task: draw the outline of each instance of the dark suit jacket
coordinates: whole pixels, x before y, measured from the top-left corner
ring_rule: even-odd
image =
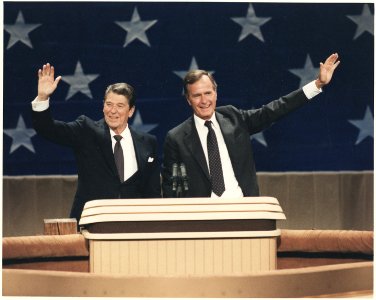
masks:
[[[250,139],[250,135],[261,131],[285,115],[308,102],[302,88],[285,96],[273,101],[259,109],[249,110],[241,110],[231,106],[218,107],[215,114],[225,141],[235,175],[244,196],[259,196],[259,190],[257,181],[252,149]],[[202,146],[196,129],[193,117],[191,117],[168,132],[164,145],[164,159],[162,171],[163,182],[162,187],[164,197],[176,197],[172,191],[171,169],[173,163],[184,163],[189,181],[189,189],[185,196],[188,197],[210,197],[211,193],[211,185],[209,172]]]
[[[67,123],[55,120],[51,117],[50,109],[42,112],[37,112],[33,111],[33,125],[38,134],[53,142],[73,148],[77,163],[78,171],[78,184],[70,216],[79,220],[85,203],[90,200],[99,199],[128,198],[156,198],[161,196],[160,181],[160,173],[159,164],[157,160],[157,141],[155,136],[130,129],[134,145],[138,168],[137,172],[125,182],[121,183],[117,171],[114,158],[109,128],[103,119],[95,121],[85,116],[80,116],[76,121]]]

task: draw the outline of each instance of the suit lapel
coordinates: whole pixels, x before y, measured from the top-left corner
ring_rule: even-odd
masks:
[[[102,119],[98,125],[99,133],[98,137],[99,141],[99,146],[103,154],[105,161],[113,173],[114,175],[118,175],[112,148],[112,144],[110,131],[108,125]],[[144,137],[136,132],[130,127],[129,127],[132,138],[134,145],[135,152],[138,169],[140,172],[145,166],[145,160],[142,158],[145,158],[147,154],[143,145],[144,141]]]
[[[202,169],[204,173],[210,181],[210,177],[208,168],[204,152],[195,126],[193,117],[192,117],[187,121],[184,142],[187,148],[192,153],[192,157],[194,157],[198,164]]]
[[[138,170],[142,170],[145,166],[145,158],[147,155],[146,151],[144,144],[144,137],[136,132],[130,127],[129,127],[133,142],[136,158],[138,169]]]
[[[229,120],[225,118],[221,113],[216,112],[216,117],[220,127],[223,136],[229,153],[234,151],[232,150],[234,150],[236,146],[235,142],[234,127]]]
[[[99,141],[99,146],[103,154],[105,162],[106,162],[111,170],[114,174],[115,175],[117,175],[117,170],[113,153],[112,149],[112,145],[111,136],[108,125],[107,125],[103,119],[100,121],[98,121],[98,125],[99,133],[98,137]]]
[[[236,129],[229,119],[225,118],[221,113],[216,112],[216,117],[218,122],[225,142],[230,159],[234,170],[234,173],[237,174],[237,163],[242,163],[236,156],[237,151],[237,147],[239,147],[238,143],[236,141],[237,137],[236,133]]]

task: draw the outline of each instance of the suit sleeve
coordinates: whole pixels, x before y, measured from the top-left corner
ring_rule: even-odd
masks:
[[[32,111],[32,118],[33,126],[37,133],[50,141],[64,146],[75,147],[79,144],[82,139],[80,137],[85,120],[84,116],[79,117],[76,121],[70,122],[65,122],[52,119],[50,108],[46,110],[41,112]]]
[[[250,134],[253,134],[261,131],[265,129],[271,125],[291,112],[304,105],[309,102],[302,89],[300,89],[291,93],[276,100],[272,101],[258,109],[246,110],[239,110],[241,117],[245,123]]]

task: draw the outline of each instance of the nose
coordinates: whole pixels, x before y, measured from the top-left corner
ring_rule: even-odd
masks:
[[[200,102],[202,103],[206,103],[208,99],[207,98],[205,95],[201,95],[200,98]]]

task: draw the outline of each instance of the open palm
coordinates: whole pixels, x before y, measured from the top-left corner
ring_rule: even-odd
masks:
[[[340,62],[338,59],[338,55],[339,54],[335,53],[328,57],[324,63],[320,63],[320,70],[317,82],[320,88],[330,82],[334,72]]]
[[[54,75],[54,67],[48,63],[44,65],[43,64],[43,68],[38,70],[38,99],[41,100],[47,100],[57,87],[58,84],[61,79],[61,76],[58,76],[55,80]]]

